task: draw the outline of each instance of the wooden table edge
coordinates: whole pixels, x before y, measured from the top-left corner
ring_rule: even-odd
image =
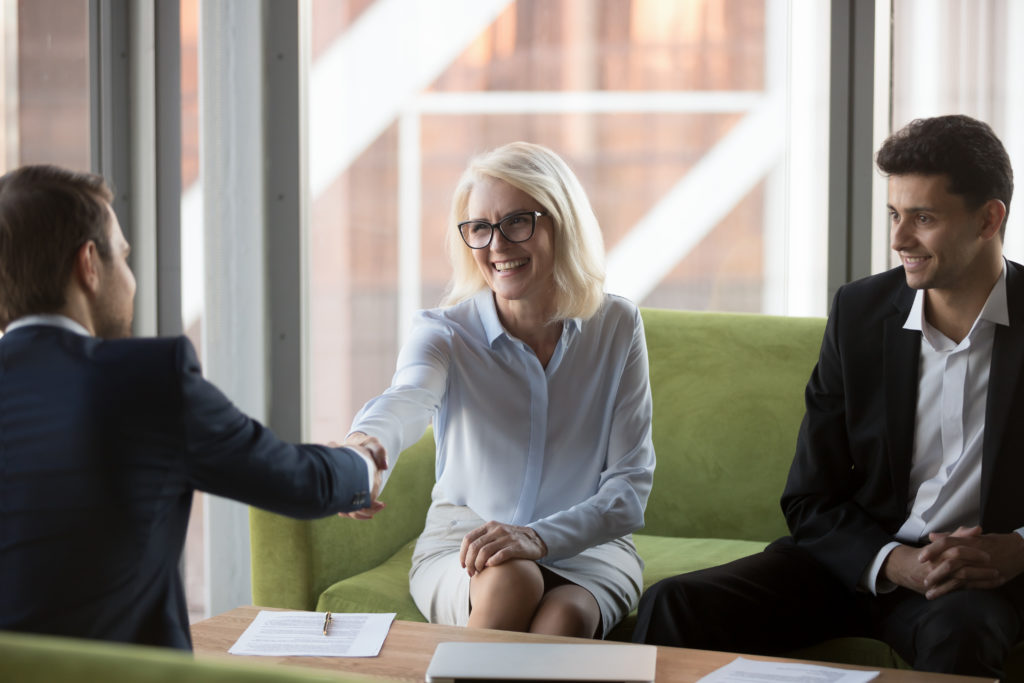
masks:
[[[437,643],[455,641],[481,642],[594,643],[586,639],[468,628],[398,620],[394,622],[378,657],[368,658],[247,656],[228,655],[227,651],[261,610],[290,611],[249,605],[235,608],[224,613],[196,622],[191,627],[194,651],[197,657],[254,660],[269,664],[293,666],[409,681],[423,681],[427,667]],[[786,658],[659,646],[655,681],[662,683],[691,683],[741,656],[747,659],[776,662],[798,662],[854,670],[879,671],[878,683],[981,683],[992,679],[813,661],[797,660]]]

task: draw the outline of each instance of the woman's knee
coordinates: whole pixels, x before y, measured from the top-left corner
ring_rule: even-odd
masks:
[[[470,626],[526,631],[544,593],[543,576],[535,562],[528,560],[514,560],[484,569],[473,577],[470,584]]]
[[[544,591],[544,583],[542,574],[538,565],[532,560],[517,559],[487,568],[474,576],[471,580],[471,593],[475,592],[484,595],[490,595],[496,593],[503,595],[514,596],[516,600],[524,600],[539,603]]]
[[[563,585],[548,591],[544,596],[531,624],[531,632],[552,635],[562,635],[578,637],[594,637],[601,623],[600,609],[596,600],[586,589],[576,585]]]

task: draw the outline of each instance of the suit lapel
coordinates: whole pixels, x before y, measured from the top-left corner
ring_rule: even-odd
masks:
[[[884,323],[883,360],[883,373],[885,388],[886,435],[894,490],[901,499],[901,504],[905,506],[908,494],[916,410],[921,334],[903,328],[913,302],[915,292],[904,284],[893,298],[894,309]]]
[[[1024,274],[1020,273],[1018,265],[1007,261],[1007,277],[1006,281],[1009,327],[997,325],[994,338],[986,406],[985,431],[983,446],[981,493],[981,510],[985,511],[991,484],[991,479],[996,459],[1003,443],[1007,425],[1013,413],[1020,410],[1020,406],[1012,404],[1012,400],[1024,366]]]

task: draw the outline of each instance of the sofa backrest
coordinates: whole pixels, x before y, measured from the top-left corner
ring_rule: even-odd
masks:
[[[644,533],[668,536],[721,538],[769,541],[788,532],[778,503],[793,455],[802,412],[804,387],[817,360],[825,319],[743,314],[643,310],[649,357],[654,408],[653,429],[657,462],[654,487],[646,511]]]
[[[787,532],[778,503],[792,457],[803,406],[803,389],[816,360],[825,320],[745,314],[726,314],[643,309],[654,400],[654,442],[658,460],[653,491],[647,509],[645,534],[768,541]],[[254,508],[250,514],[254,604],[312,610],[321,592],[337,581],[375,567],[421,533],[434,479],[434,445],[431,431],[404,452],[381,497],[388,507],[369,523],[331,517],[312,521],[293,520]]]

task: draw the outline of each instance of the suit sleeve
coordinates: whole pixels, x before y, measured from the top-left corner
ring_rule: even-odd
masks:
[[[343,511],[350,511],[366,507],[371,499],[367,489],[368,475],[365,461],[349,449],[307,444],[291,444],[280,440],[267,428],[240,412],[224,394],[202,377],[199,363],[191,343],[182,337],[177,345],[176,365],[180,391],[180,407],[187,477],[194,488],[278,513],[300,518],[316,518]]]
[[[847,395],[848,373],[857,371],[856,364],[845,357],[843,341],[849,339],[853,344],[864,343],[864,331],[858,328],[856,319],[850,319],[850,330],[846,331],[841,288],[836,294],[821,347],[819,359],[805,390],[806,411],[799,432],[796,451],[781,502],[786,519],[796,544],[808,552],[852,589],[856,589],[864,572],[879,550],[893,538],[857,500],[864,474],[860,470],[866,462],[880,463],[875,454],[855,454],[851,452]]]

